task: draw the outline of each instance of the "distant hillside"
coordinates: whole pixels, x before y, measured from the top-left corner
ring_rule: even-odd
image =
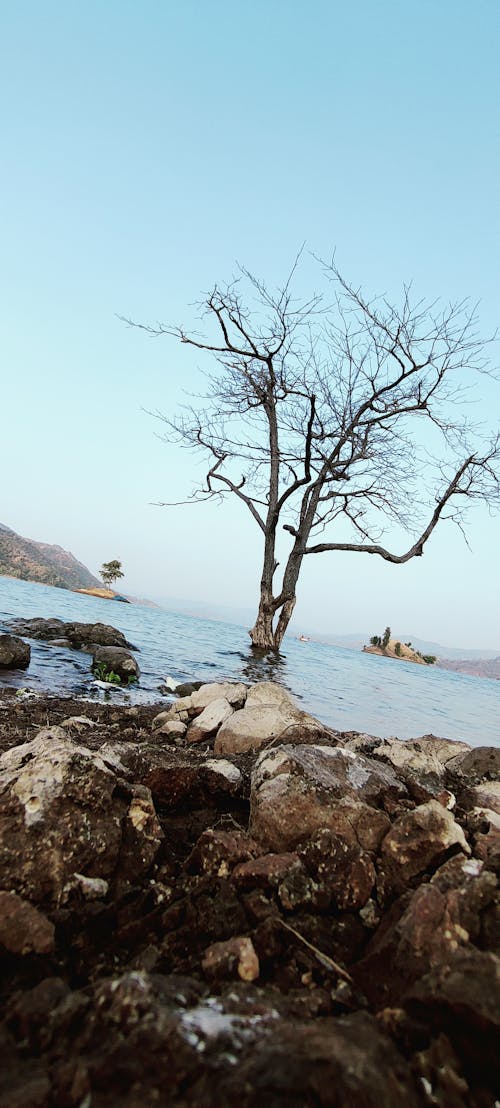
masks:
[[[90,571],[71,554],[58,546],[34,541],[20,536],[6,526],[0,523],[0,575],[13,577],[68,589],[100,587],[101,583]]]
[[[467,658],[449,660],[451,659],[438,659],[438,665],[442,668],[452,671],[480,677],[500,680],[500,657],[490,659],[486,658],[465,659]]]

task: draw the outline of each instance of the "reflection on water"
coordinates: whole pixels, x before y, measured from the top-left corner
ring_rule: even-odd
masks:
[[[221,656],[237,658],[240,664],[239,669],[242,679],[251,683],[262,681],[273,681],[288,687],[287,678],[287,656],[279,652],[265,650],[253,647],[249,647],[247,651],[221,651]]]
[[[229,679],[251,682],[267,680],[278,681],[302,701],[301,706],[338,730],[357,730],[379,735],[406,738],[431,732],[477,745],[500,745],[500,683],[338,648],[312,641],[306,644],[286,638],[280,654],[257,651],[248,645],[247,630],[238,626],[132,605],[118,604],[53,588],[0,577],[0,630],[7,630],[8,620],[14,617],[47,617],[112,624],[141,648],[137,656],[141,671],[140,687],[127,690],[98,690],[90,674],[91,655],[31,640],[32,658],[28,671],[0,675],[0,684],[61,694],[132,703],[162,700],[159,690],[168,675],[177,681],[195,679],[206,681]]]

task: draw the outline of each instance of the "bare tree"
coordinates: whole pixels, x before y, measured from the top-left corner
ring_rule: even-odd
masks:
[[[472,373],[486,372],[485,341],[478,337],[476,311],[467,300],[447,307],[413,300],[406,286],[399,307],[382,298],[370,300],[346,281],[334,264],[320,263],[330,296],[329,302],[319,296],[298,303],[290,289],[296,265],[284,287],[274,293],[244,269],[233,283],[223,288],[216,285],[204,303],[204,314],[213,326],[212,335],[187,333],[181,328],[135,324],[154,335],[167,334],[214,357],[217,368],[209,378],[208,392],[171,419],[157,413],[181,446],[202,451],[208,460],[204,478],[185,503],[232,495],[242,503],[262,532],[263,556],[258,613],[250,635],[254,647],[279,650],[295,606],[297,584],[305,556],[336,551],[373,554],[397,565],[419,556],[440,520],[453,519],[462,529],[464,509],[473,500],[499,501],[499,434],[486,438],[469,420],[465,406]],[[384,542],[397,527],[411,544],[401,553],[394,553]],[[285,532],[289,543],[280,575],[277,554]]]

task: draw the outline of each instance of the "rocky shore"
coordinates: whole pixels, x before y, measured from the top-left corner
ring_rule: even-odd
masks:
[[[102,1108],[177,1105],[301,1108],[305,1105],[493,1107],[498,1088],[499,974],[500,751],[427,736],[408,742],[333,731],[299,710],[278,685],[221,684],[184,686],[165,710],[21,696],[3,688],[0,698],[0,956],[1,969],[0,1104],[14,1108]]]

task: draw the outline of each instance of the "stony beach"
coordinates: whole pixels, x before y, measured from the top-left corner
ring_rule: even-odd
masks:
[[[174,1105],[225,1106],[392,1105],[493,1106],[498,1085],[498,1036],[500,1016],[498,867],[500,859],[499,750],[426,736],[408,743],[334,731],[300,710],[279,685],[216,683],[179,689],[168,706],[121,706],[0,691],[0,945],[2,974],[0,1104],[14,1108]]]

